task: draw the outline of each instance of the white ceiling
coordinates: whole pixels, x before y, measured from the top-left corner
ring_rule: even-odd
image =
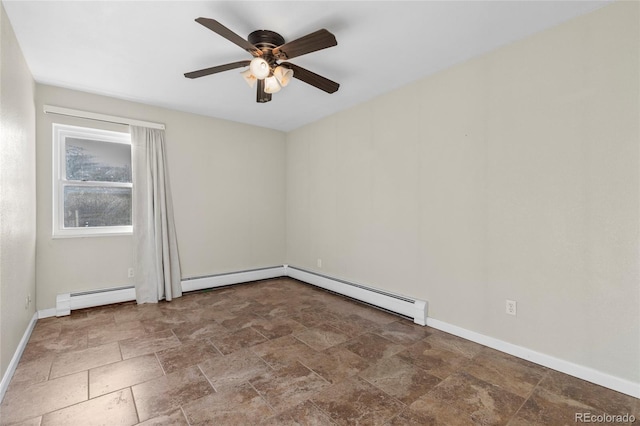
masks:
[[[34,78],[38,82],[286,131],[291,130],[384,93],[413,81],[603,6],[607,1],[298,1],[196,1],[5,1],[4,6]],[[191,80],[182,77],[186,72],[251,58],[244,50],[193,21],[198,17],[213,18],[245,38],[254,29],[267,29],[279,32],[287,42],[324,27],[337,36],[338,46],[296,58],[292,62],[340,83],[339,92],[329,95],[296,79],[264,105],[255,103],[255,89],[250,89],[239,74],[240,69]]]

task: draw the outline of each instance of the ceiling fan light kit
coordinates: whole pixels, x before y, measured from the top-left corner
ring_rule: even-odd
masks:
[[[265,79],[265,92],[271,94],[278,92],[281,88],[280,84],[274,76],[272,76]]]
[[[325,29],[319,30],[287,43],[281,35],[275,32],[267,30],[257,30],[252,32],[246,40],[213,19],[199,17],[195,21],[239,46],[255,57],[251,60],[244,60],[191,72],[184,74],[186,78],[197,78],[237,68],[248,66],[248,69],[240,73],[249,86],[253,88],[257,83],[257,103],[270,102],[272,93],[276,93],[286,86],[293,77],[328,93],[335,93],[339,88],[339,84],[335,82],[289,62],[279,62],[338,45],[335,36]]]
[[[271,72],[269,64],[261,56],[256,58],[252,59],[250,64],[249,69],[255,78],[261,80],[267,78]]]
[[[282,87],[286,87],[293,76],[293,70],[280,66],[277,66],[274,70],[274,75],[277,80]]]
[[[249,87],[253,88],[255,86],[257,79],[252,73],[250,69],[244,70],[246,71],[241,72],[241,74],[249,86]]]

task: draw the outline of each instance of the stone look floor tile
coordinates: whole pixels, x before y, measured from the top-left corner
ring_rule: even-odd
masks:
[[[524,402],[525,399],[465,373],[455,373],[444,380],[431,391],[411,404],[410,409],[419,413],[426,417],[434,417],[439,423],[448,424],[471,424],[494,425],[505,425]]]
[[[226,335],[230,332],[219,324],[212,320],[207,321],[199,321],[195,323],[184,323],[172,329],[174,333],[182,343],[185,343],[191,341],[221,337]]]
[[[603,414],[600,410],[594,408],[564,396],[558,395],[542,388],[538,388],[533,393],[529,399],[523,404],[509,424],[516,426],[531,426],[540,425],[563,424],[569,425],[576,424],[576,413],[590,413],[594,415]]]
[[[102,327],[111,327],[115,326],[115,318],[113,314],[100,314],[89,316],[84,311],[84,316],[81,312],[72,311],[68,321],[62,322],[61,334],[68,333],[76,333],[80,331],[86,332],[90,329]]]
[[[459,369],[469,362],[469,359],[460,354],[454,353],[437,346],[432,345],[425,341],[420,341],[410,346],[405,350],[396,354],[399,358],[424,370],[431,374],[443,379]]]
[[[524,398],[528,397],[534,388],[546,374],[547,369],[541,366],[502,353],[485,347],[481,352],[474,357],[472,361],[465,365],[462,370],[482,380],[499,386]]]
[[[87,348],[87,332],[80,332],[78,333],[69,333],[61,334],[56,337],[51,337],[33,342],[30,341],[26,346],[21,358],[21,362],[26,362],[35,361],[45,356],[66,352],[84,349]]]
[[[336,383],[355,375],[369,366],[369,362],[365,360],[361,357],[342,347],[332,347],[323,351],[310,354],[299,360],[302,364],[311,369],[330,383]]]
[[[302,364],[296,363],[276,371],[269,372],[250,380],[251,384],[276,412],[281,412],[301,403],[310,398],[330,384]]]
[[[295,362],[306,359],[316,354],[316,351],[292,336],[285,336],[251,347],[251,351],[259,356],[270,366],[275,369],[286,367]]]
[[[162,318],[162,313],[156,304],[132,304],[130,305],[122,306],[122,308],[114,312],[114,318],[116,323],[127,322],[138,320],[138,321],[154,319],[155,318]]]
[[[320,324],[320,325],[310,328],[305,329],[294,334],[295,337],[312,348],[313,349],[320,351],[336,345],[346,341],[348,337],[337,329],[327,324]]]
[[[354,314],[349,315],[336,315],[336,318],[328,319],[326,323],[336,328],[349,337],[354,337],[370,332],[379,327],[379,324]]]
[[[254,311],[264,307],[258,302],[240,297],[231,298],[231,302],[224,308],[232,314],[238,315],[243,314],[248,316],[252,315]]]
[[[180,340],[175,336],[171,330],[166,330],[160,332],[152,333],[139,338],[127,339],[119,342],[123,360],[142,355],[156,352],[181,345]]]
[[[199,304],[200,308],[190,310],[187,323],[193,323],[195,324],[200,323],[204,323],[208,322],[213,321],[215,322],[216,318],[215,314],[216,310],[213,306],[203,307],[199,301],[198,306]]]
[[[430,329],[429,335],[423,340],[430,344],[448,350],[448,351],[468,358],[472,358],[485,348],[484,346],[438,330]]]
[[[263,419],[273,416],[274,412],[265,402],[252,386],[247,383],[245,383],[224,391],[208,395],[187,404],[183,408],[190,425],[194,426],[199,425],[249,425],[257,423]]]
[[[183,316],[171,316],[159,315],[159,316],[147,319],[141,319],[140,321],[146,333],[155,333],[175,329],[183,325],[188,323]]]
[[[378,335],[370,333],[366,333],[359,336],[344,343],[342,346],[367,360],[373,362],[383,358],[391,356],[404,350],[405,346],[394,343]]]
[[[177,409],[169,414],[159,416],[145,421],[138,424],[138,426],[164,426],[168,425],[175,426],[189,426],[189,424],[183,413],[181,409]]]
[[[194,400],[215,392],[201,371],[195,366],[194,366],[136,385],[132,389],[140,421],[144,421],[154,417],[171,413],[182,405]]]
[[[222,356],[209,340],[199,340],[157,352],[156,355],[163,369],[167,374],[183,368],[197,364],[210,358]]]
[[[257,315],[247,315],[234,313],[229,311],[226,315],[222,316],[218,316],[217,320],[223,327],[229,331],[237,331],[244,328],[250,327],[259,322],[264,320],[263,318]]]
[[[40,426],[42,421],[42,416],[40,416],[34,418],[17,423],[13,423],[12,426]]]
[[[220,352],[225,355],[229,354],[241,349],[253,346],[268,340],[259,333],[251,328],[247,327],[234,332],[232,332],[225,336],[220,338],[212,338],[211,341]]]
[[[10,383],[9,388],[22,387],[48,380],[51,367],[55,354],[51,353],[29,362],[21,361],[18,365]]]
[[[321,410],[329,414],[332,420],[340,425],[353,425],[357,424],[368,425],[381,425],[400,412],[403,408],[402,404],[379,389],[363,380],[356,377],[331,386],[310,399]]]
[[[127,426],[137,424],[138,420],[131,390],[128,388],[93,399],[59,410],[44,415],[42,419],[42,426],[58,426],[80,425],[84,426],[115,425]]]
[[[291,316],[296,314],[299,310],[291,306],[287,303],[286,304],[282,304],[266,305],[262,308],[254,312],[256,314],[262,318],[270,319],[279,318],[287,318]]]
[[[307,426],[330,426],[335,424],[328,415],[318,408],[312,403],[309,400],[277,415],[265,420],[260,423],[261,426],[298,426],[302,425]]]
[[[284,318],[274,318],[272,319],[262,319],[252,324],[252,328],[268,339],[273,339],[295,333],[306,329],[306,327],[292,319]]]
[[[29,341],[31,343],[43,340],[59,337],[62,327],[62,321],[54,321],[58,318],[53,317],[40,320],[38,320],[31,334]]]
[[[429,329],[425,327],[410,323],[409,321],[402,320],[389,323],[382,326],[373,331],[376,334],[398,344],[410,344],[427,337],[430,333]]]
[[[559,395],[565,396],[579,402],[593,407],[609,414],[615,415],[629,413],[634,415],[636,419],[640,419],[640,407],[639,400],[630,396],[625,395],[556,371],[550,370],[540,383],[539,387]]]
[[[88,330],[88,346],[90,347],[103,345],[109,343],[132,338],[140,337],[146,334],[146,333],[140,321],[129,321],[131,322],[116,323],[107,327],[93,327]]]
[[[111,363],[116,362],[121,360],[120,348],[117,342],[107,344],[76,351],[63,353],[56,356],[53,361],[51,368],[50,378],[55,378]]]
[[[87,372],[85,371],[40,383],[35,384],[15,391],[7,392],[0,407],[1,416],[0,420],[1,424],[7,424],[33,418],[86,400],[88,395],[87,382]]]
[[[92,398],[141,383],[145,382],[164,375],[164,373],[154,354],[148,354],[99,367],[89,370],[89,396]]]
[[[416,412],[409,409],[406,409],[394,417],[384,425],[387,426],[450,426],[449,424],[438,422],[434,417]]]
[[[385,358],[360,373],[359,376],[363,378],[375,386],[404,403],[408,405],[435,387],[441,380],[421,369],[405,362],[396,357]]]
[[[373,307],[367,306],[351,300],[347,302],[350,305],[346,307],[346,313],[350,314],[354,314],[372,322],[382,325],[394,322],[398,320],[398,316],[382,310]]]
[[[259,357],[248,349],[244,349],[225,356],[211,358],[204,361],[199,364],[201,370],[217,391],[221,391],[248,381],[268,372],[272,369]]]
[[[311,307],[313,308],[303,309],[296,313],[288,316],[289,318],[294,320],[298,322],[307,327],[313,327],[321,324],[340,320],[339,316],[333,313],[317,307]]]

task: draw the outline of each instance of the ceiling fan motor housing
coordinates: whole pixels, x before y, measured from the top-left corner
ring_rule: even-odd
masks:
[[[266,60],[272,67],[275,63],[276,59],[271,53],[273,49],[284,44],[285,40],[281,35],[273,31],[267,30],[256,30],[249,34],[248,39],[249,42],[258,48],[263,52],[262,58]]]

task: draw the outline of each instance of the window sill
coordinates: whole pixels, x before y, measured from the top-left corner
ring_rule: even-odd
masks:
[[[54,231],[52,237],[54,239],[77,238],[103,237],[120,236],[133,236],[133,229],[130,225],[129,227],[124,226],[122,227],[116,227],[119,229],[113,229],[113,227],[105,228],[94,227],[94,228],[63,229]]]

